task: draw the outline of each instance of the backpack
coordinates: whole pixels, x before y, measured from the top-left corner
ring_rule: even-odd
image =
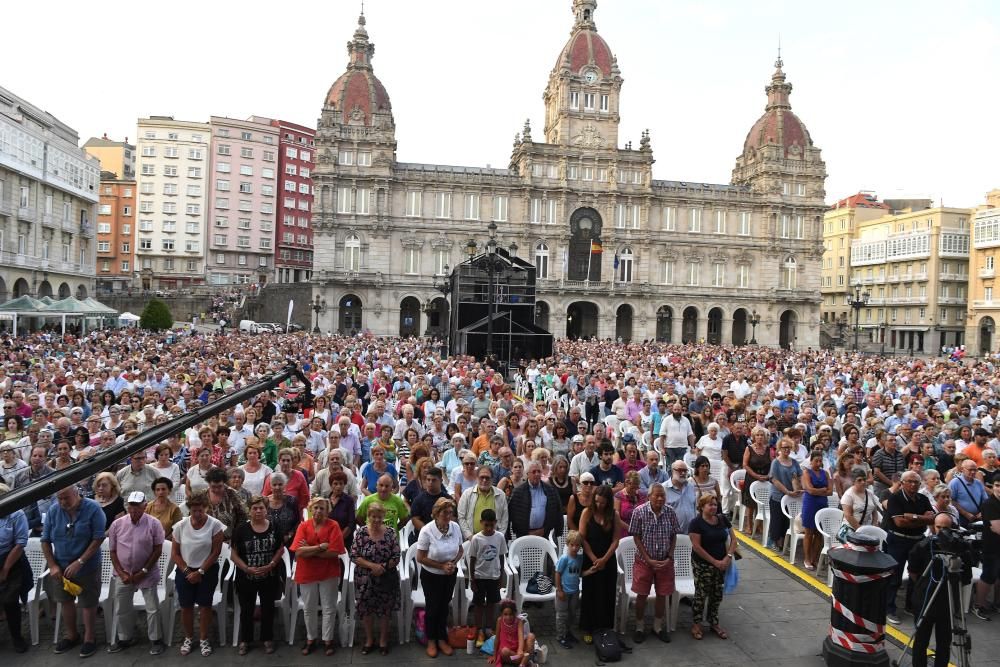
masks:
[[[425,610],[422,608],[415,608],[413,611],[413,628],[414,636],[421,645],[427,645],[428,641],[426,634]]]
[[[617,662],[621,660],[623,651],[631,651],[631,649],[627,648],[614,630],[606,629],[596,630],[593,636],[593,645],[595,650],[597,661],[597,665],[602,665],[609,662]]]

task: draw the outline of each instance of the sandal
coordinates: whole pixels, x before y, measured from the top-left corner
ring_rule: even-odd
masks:
[[[389,655],[389,646],[387,645],[380,645],[379,647],[379,651],[380,655],[385,656]]]
[[[264,653],[269,655],[274,653],[275,649],[274,641],[264,641]]]
[[[372,644],[365,644],[360,651],[361,655],[368,655],[375,647],[374,643]]]
[[[200,640],[199,647],[200,645],[200,652],[203,657],[207,657],[211,655],[213,651],[212,646],[210,640]]]
[[[241,642],[238,646],[238,655],[243,656],[247,655],[249,648],[247,642]]]
[[[691,627],[691,634],[694,639],[699,640],[703,639],[703,631],[701,626],[696,624]]]
[[[315,640],[307,640],[303,646],[301,653],[303,656],[307,656],[311,654],[315,648]]]
[[[325,656],[333,656],[335,652],[335,646],[332,641],[324,642],[325,651],[324,652]]]
[[[721,626],[717,625],[711,625],[711,629],[719,638],[724,640],[728,638],[728,634]]]
[[[189,655],[192,650],[193,646],[193,638],[189,637],[185,637],[180,647],[180,655],[185,656]]]

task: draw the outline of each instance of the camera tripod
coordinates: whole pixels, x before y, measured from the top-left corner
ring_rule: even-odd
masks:
[[[962,586],[960,578],[963,567],[962,559],[957,555],[945,553],[936,553],[920,578],[928,577],[930,582],[926,601],[918,611],[915,618],[915,630],[899,659],[893,662],[894,667],[901,667],[908,652],[912,655],[915,634],[939,594],[947,595],[949,614],[951,621],[951,644],[958,656],[957,660],[952,655],[952,661],[960,667],[972,667],[971,655],[972,651],[971,638],[967,630],[965,609],[962,603]],[[941,563],[942,576],[935,580],[932,574],[935,562]],[[941,646],[934,649],[940,651]]]

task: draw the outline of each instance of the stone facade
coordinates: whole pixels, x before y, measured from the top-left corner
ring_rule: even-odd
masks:
[[[536,265],[539,280],[536,322],[556,335],[742,343],[755,336],[762,345],[818,346],[825,166],[804,125],[793,113],[780,57],[767,89],[767,107],[748,135],[728,185],[654,180],[652,138],[644,131],[638,146],[618,145],[619,102],[623,79],[616,59],[596,28],[594,0],[573,0],[574,30],[552,69],[544,94],[545,122],[537,142],[528,120],[515,138],[509,167],[500,169],[397,163],[395,129],[388,93],[372,72],[373,51],[362,16],[349,48],[349,69],[329,88],[316,134],[314,295],[322,301],[321,328],[332,331],[366,329],[380,335],[444,333],[449,306],[434,285],[447,270],[465,259],[469,241],[483,242],[489,221],[496,221],[502,246],[514,245]],[[754,311],[760,316],[755,332],[748,321]]]

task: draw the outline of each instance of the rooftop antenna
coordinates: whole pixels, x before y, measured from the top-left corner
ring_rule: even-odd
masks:
[[[364,13],[364,0],[361,0],[361,14],[363,17]],[[780,46],[779,48],[779,55],[780,53]]]
[[[778,38],[777,59],[776,65],[780,68],[783,64],[781,57],[781,37],[779,32]]]

